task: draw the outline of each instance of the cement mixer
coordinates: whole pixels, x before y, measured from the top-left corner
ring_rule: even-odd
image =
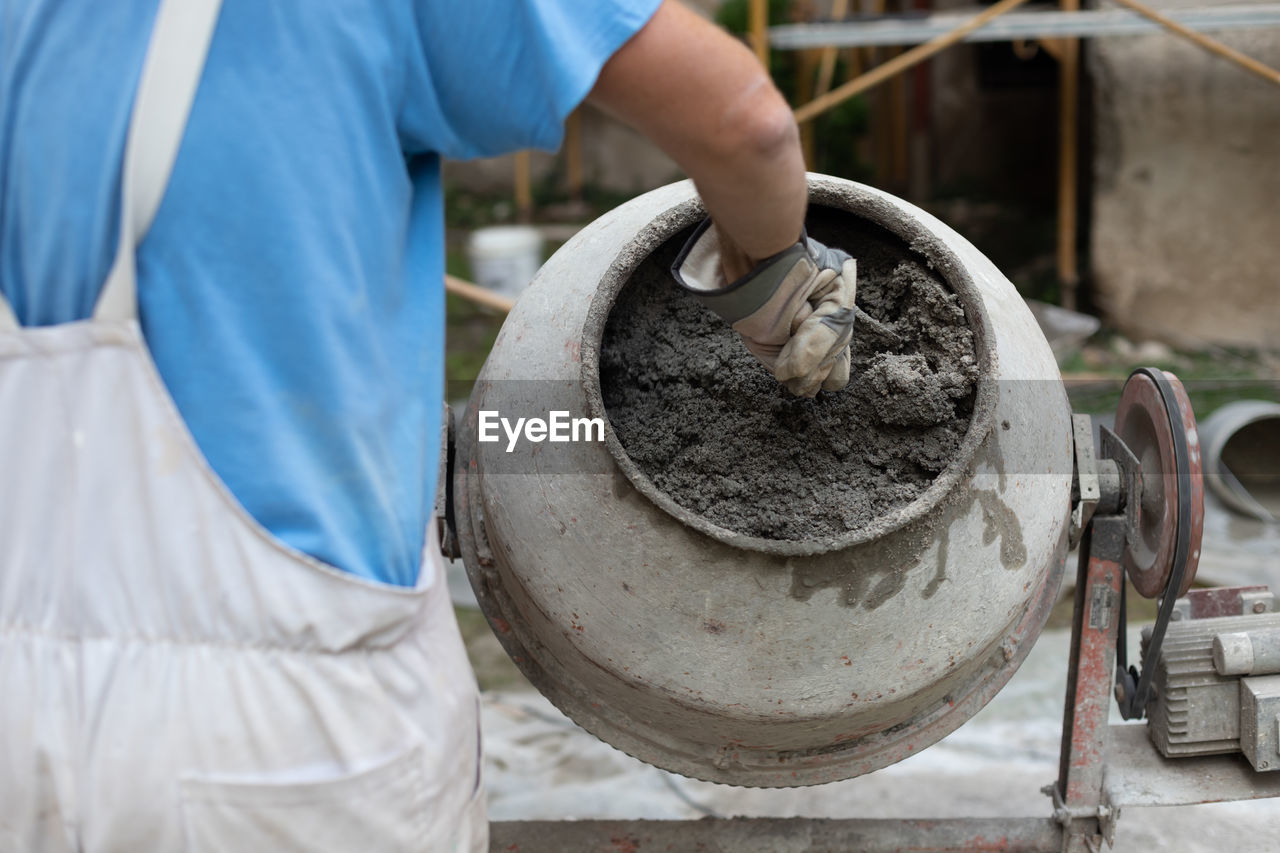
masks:
[[[1030,849],[1052,849],[1107,833],[1101,772],[1119,619],[1113,618],[1126,577],[1168,605],[1139,672],[1122,667],[1117,696],[1129,716],[1146,712],[1164,631],[1195,573],[1202,501],[1193,417],[1175,378],[1156,370],[1131,380],[1116,427],[1097,440],[1090,420],[1071,413],[1052,351],[1014,286],[971,244],[926,212],[867,186],[811,174],[809,232],[881,267],[867,279],[909,281],[899,292],[870,292],[861,363],[866,384],[821,405],[778,401],[752,378],[722,382],[737,362],[722,328],[693,324],[665,272],[684,239],[705,214],[691,183],[674,184],[634,199],[582,230],[545,264],[504,324],[451,440],[446,549],[463,558],[480,606],[507,652],[531,682],[574,721],[606,742],[657,767],[720,783],[771,787],[821,784],[874,771],[926,748],[974,716],[1010,678],[1041,631],[1059,594],[1069,545],[1081,545],[1074,656],[1071,680],[1054,820],[1020,826]],[[885,405],[928,386],[947,422],[885,412]],[[791,470],[827,472],[822,490],[802,485],[766,514],[759,507]],[[754,424],[767,410],[771,432],[822,437],[808,445],[764,446]],[[927,319],[932,338],[966,346],[958,374],[919,335]],[[965,849],[962,827],[916,838],[944,849]],[[808,457],[816,443],[837,452],[815,469]],[[850,414],[858,400],[873,416]]]

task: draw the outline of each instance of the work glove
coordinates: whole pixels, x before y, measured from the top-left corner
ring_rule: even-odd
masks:
[[[747,275],[729,284],[723,274],[719,234],[709,219],[701,223],[686,243],[672,267],[673,276],[680,285],[733,327],[742,337],[749,351],[794,395],[813,398],[819,390],[837,391],[848,383],[856,288],[856,262],[845,252],[829,248],[803,234],[797,243],[758,264]]]

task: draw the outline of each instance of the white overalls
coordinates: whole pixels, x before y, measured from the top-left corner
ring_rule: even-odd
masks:
[[[134,106],[124,160],[122,232],[118,255],[92,319],[54,327],[21,329],[0,297],[0,851],[336,851],[483,850],[487,835],[479,770],[476,686],[455,624],[435,536],[429,538],[417,588],[385,587],[336,570],[284,546],[247,515],[203,460],[156,371],[137,323],[133,259],[167,185],[217,15],[218,0],[162,0]]]

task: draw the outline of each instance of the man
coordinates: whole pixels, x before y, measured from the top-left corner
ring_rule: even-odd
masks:
[[[0,466],[6,473],[0,492],[0,850],[317,850],[484,849],[474,686],[448,604],[430,523],[442,392],[443,266],[440,159],[558,145],[563,118],[585,97],[653,139],[695,179],[715,226],[703,231],[680,278],[740,329],[759,358],[798,394],[839,387],[847,370],[853,269],[842,255],[799,241],[807,191],[790,111],[748,51],[675,2],[542,0],[336,2],[203,0],[0,0]]]

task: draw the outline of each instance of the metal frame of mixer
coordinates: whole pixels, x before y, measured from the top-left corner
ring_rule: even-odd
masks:
[[[1203,494],[1194,418],[1183,388],[1171,374],[1142,368],[1126,384],[1114,432],[1102,426],[1096,454],[1092,419],[1074,415],[1076,477],[1071,530],[1079,555],[1058,780],[1044,789],[1053,802],[1052,815],[1044,818],[914,819],[706,818],[690,821],[510,821],[491,824],[491,851],[723,851],[785,849],[791,851],[1018,851],[1051,853],[1099,850],[1112,842],[1122,807],[1182,805],[1280,796],[1280,773],[1257,773],[1240,754],[1163,759],[1141,725],[1110,725],[1108,719],[1112,701],[1117,701],[1126,720],[1143,716],[1161,640],[1180,597],[1187,594],[1196,569],[1203,518]],[[1163,600],[1141,670],[1125,667],[1125,578],[1143,595]],[[1191,618],[1242,612],[1260,587],[1195,590],[1182,600]]]

